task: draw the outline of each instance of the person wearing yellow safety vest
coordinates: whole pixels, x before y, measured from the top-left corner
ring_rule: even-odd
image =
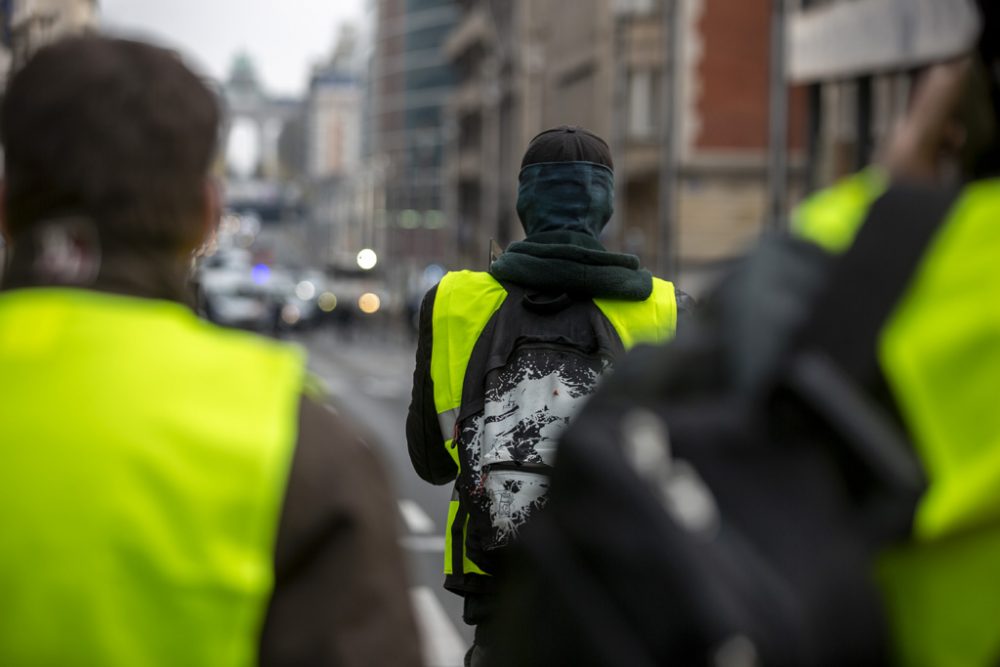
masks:
[[[0,295],[0,665],[217,666],[272,665],[421,665],[393,520],[393,501],[382,471],[362,441],[308,389],[303,357],[296,348],[203,322],[190,310],[186,279],[191,256],[218,220],[218,193],[209,176],[220,121],[216,98],[173,52],[130,41],[80,36],[42,49],[14,76],[4,95],[1,126],[5,166],[0,225],[9,249]]]
[[[478,664],[488,652],[491,609],[505,550],[520,528],[546,502],[547,472],[555,457],[555,439],[602,374],[623,352],[637,343],[665,341],[675,333],[678,312],[691,308],[691,298],[641,268],[635,256],[607,252],[598,239],[613,210],[613,167],[608,144],[583,128],[562,126],[542,133],[530,142],[520,170],[517,209],[527,238],[508,247],[486,272],[464,271],[448,273],[425,297],[421,307],[413,391],[407,424],[408,451],[417,474],[432,484],[456,483],[448,514],[445,557],[446,588],[465,597],[464,620],[478,629],[466,662]]]
[[[947,162],[962,164],[971,179],[964,187],[926,253],[903,298],[880,333],[879,363],[893,402],[909,432],[929,482],[916,509],[910,540],[885,551],[878,560],[877,573],[892,634],[897,665],[996,665],[1000,659],[1000,523],[1000,412],[996,408],[1000,369],[1000,169],[997,58],[1000,39],[982,39],[981,62],[960,61],[931,69],[910,113],[892,141],[883,163],[807,200],[794,217],[794,232],[838,254],[849,247],[873,201],[896,183],[938,184]],[[997,34],[997,8],[983,2],[987,36]],[[967,125],[970,118],[990,119],[974,130]]]

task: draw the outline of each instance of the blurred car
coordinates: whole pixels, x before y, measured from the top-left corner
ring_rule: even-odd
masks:
[[[325,276],[319,271],[305,271],[294,273],[282,273],[271,287],[273,296],[279,307],[279,326],[285,330],[303,329],[319,324],[323,313],[320,306],[321,297],[327,293]]]
[[[206,317],[211,321],[219,325],[270,333],[274,329],[275,313],[273,302],[268,293],[253,282],[249,276],[233,278],[214,276],[202,279],[204,308]]]
[[[233,250],[218,253],[204,260],[199,268],[198,279],[202,308],[207,319],[219,325],[269,333],[275,330],[275,312],[274,301],[264,284],[261,272],[251,266],[249,253]]]
[[[206,312],[210,320],[220,325],[257,331],[271,331],[274,327],[274,315],[270,300],[255,287],[256,286],[239,286],[229,292],[217,291],[206,295]]]
[[[318,297],[322,321],[331,323],[346,329],[376,325],[383,326],[393,315],[397,300],[393,298],[392,294],[385,282],[376,272],[347,268],[331,268],[325,288]]]

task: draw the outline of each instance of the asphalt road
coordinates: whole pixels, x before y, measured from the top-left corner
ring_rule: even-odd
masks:
[[[400,542],[407,555],[413,603],[423,642],[425,661],[428,667],[460,667],[465,652],[472,639],[472,630],[461,621],[461,599],[443,589],[444,525],[451,486],[434,487],[419,479],[412,470],[406,450],[405,421],[409,399],[414,361],[414,345],[398,336],[389,336],[375,332],[358,332],[351,338],[331,329],[320,329],[296,335],[294,339],[308,349],[311,370],[324,381],[335,402],[368,433],[372,446],[377,448],[388,470],[397,495]]]

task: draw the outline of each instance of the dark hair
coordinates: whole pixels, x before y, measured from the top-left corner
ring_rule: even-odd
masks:
[[[584,161],[603,165],[613,170],[613,163],[610,149],[605,141],[597,135],[581,127],[564,125],[546,130],[535,136],[529,143],[521,164],[522,168],[534,164],[552,162]]]
[[[220,113],[215,95],[173,52],[135,41],[88,36],[67,39],[41,49],[12,79],[3,102],[0,135],[5,151],[6,225],[12,238],[43,220],[64,216],[82,216],[92,219],[104,242],[182,251],[195,247],[203,234],[201,213],[205,205],[205,181],[215,154]]]

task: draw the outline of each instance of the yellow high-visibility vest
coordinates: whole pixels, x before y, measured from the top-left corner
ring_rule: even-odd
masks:
[[[273,549],[294,444],[304,367],[300,351],[247,334],[227,331],[201,321],[180,304],[76,290],[44,288],[0,292],[0,452],[0,665],[176,666],[181,665],[239,666],[256,664],[261,626],[273,585]]]
[[[1000,657],[1000,441],[1000,233],[1000,180],[987,180],[966,187],[937,234],[902,299],[881,332],[878,344],[880,364],[928,476],[929,486],[918,506],[911,541],[882,555],[876,568],[894,636],[898,664],[909,666],[994,666]],[[871,203],[883,187],[868,188],[850,180],[808,202],[798,215],[797,232],[836,252],[849,246]]]
[[[507,292],[501,284],[486,272],[461,271],[448,273],[437,286],[432,316],[432,330],[431,375],[434,387],[434,400],[446,449],[460,467],[460,458],[453,439],[454,429],[461,405],[463,383],[473,349],[487,324],[504,302]],[[677,309],[675,289],[673,283],[654,278],[652,295],[644,301],[628,301],[608,299],[594,299],[595,304],[612,325],[626,350],[640,343],[654,343],[670,339],[676,331]],[[459,515],[460,501],[454,497],[449,504],[447,523],[444,574],[473,573],[483,575],[488,574],[463,552],[463,563],[458,567],[452,562],[454,522]]]

